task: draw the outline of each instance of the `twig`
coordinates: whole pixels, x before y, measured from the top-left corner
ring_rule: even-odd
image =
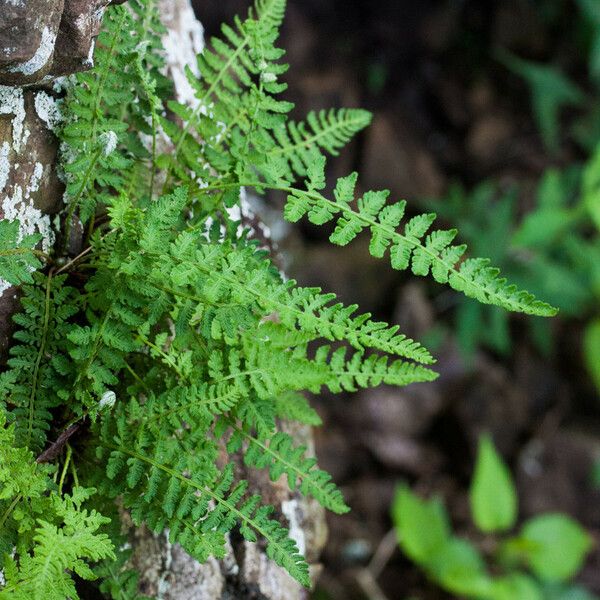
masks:
[[[369,600],[388,600],[384,593],[377,582],[378,578],[390,559],[397,547],[397,539],[395,529],[390,529],[380,542],[368,566],[359,570],[356,574],[356,579]]]
[[[45,450],[37,457],[36,462],[41,463],[50,462],[58,456],[68,441],[77,431],[80,427],[81,423],[77,422],[71,425],[59,435],[59,437]]]
[[[398,547],[397,532],[393,527],[387,533],[381,541],[376,550],[367,568],[376,580],[379,577],[381,573]]]

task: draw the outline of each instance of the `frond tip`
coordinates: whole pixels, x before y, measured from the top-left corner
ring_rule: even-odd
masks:
[[[294,173],[301,177],[305,176],[310,165],[319,159],[322,150],[334,156],[339,154],[339,150],[349,142],[353,136],[370,124],[372,117],[370,112],[360,109],[332,109],[316,112],[309,112],[305,121],[297,122],[291,121],[276,128],[272,132],[276,145],[265,153],[270,158],[283,158],[287,166],[287,175],[288,179],[294,179]]]

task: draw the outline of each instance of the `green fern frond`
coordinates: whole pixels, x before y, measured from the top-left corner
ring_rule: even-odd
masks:
[[[314,339],[345,340],[359,349],[370,348],[404,357],[427,364],[433,363],[433,359],[427,350],[416,342],[398,333],[399,327],[373,321],[368,313],[355,316],[357,305],[346,306],[334,302],[335,294],[322,294],[320,288],[300,288],[293,280],[283,283],[274,278],[270,264],[266,261],[258,262],[254,259],[252,249],[240,250],[229,248],[225,245],[198,247],[193,235],[184,232],[178,236],[171,249],[172,255],[180,264],[167,270],[162,264],[156,273],[164,280],[163,273],[170,272],[171,281],[174,287],[194,285],[195,289],[203,295],[202,301],[221,302],[232,293],[236,299],[259,304],[265,315],[274,314],[279,322],[292,331],[297,328]]]
[[[421,214],[408,220],[402,232],[397,230],[404,217],[406,202],[402,201],[392,204],[386,204],[388,191],[366,192],[352,207],[357,176],[356,172],[337,181],[333,200],[326,198],[318,191],[324,187],[322,175],[324,164],[323,160],[312,175],[309,171],[308,190],[290,189],[285,210],[286,219],[294,222],[306,215],[311,222],[320,225],[336,219],[336,226],[329,239],[335,244],[344,246],[368,228],[371,236],[370,253],[376,257],[383,257],[389,248],[392,267],[402,271],[410,266],[414,275],[425,276],[431,274],[438,283],[447,283],[454,289],[485,304],[494,304],[509,310],[542,316],[552,316],[558,311],[546,303],[535,299],[533,295],[518,289],[499,276],[498,270],[490,266],[486,259],[476,258],[462,258],[466,251],[466,245],[451,245],[457,230],[436,230],[425,236],[435,219],[435,214]]]
[[[287,169],[283,175],[288,181],[293,181],[296,175],[300,177],[306,176],[308,167],[319,159],[321,149],[334,156],[338,154],[340,149],[347,144],[354,135],[369,125],[373,116],[370,112],[360,109],[330,109],[329,111],[309,112],[305,121],[296,122],[291,121],[274,129],[268,139],[272,143],[272,147],[266,144],[258,149],[264,149],[267,161],[284,158]]]
[[[297,392],[285,392],[276,396],[274,400],[276,416],[281,419],[294,421],[308,425],[315,426],[319,426],[323,423],[317,412],[312,408],[304,395]]]
[[[170,438],[157,440],[148,435],[138,435],[132,439],[130,428],[122,420],[115,431],[104,430],[103,447],[98,450],[98,457],[107,460],[107,475],[115,483],[123,478],[124,469],[129,490],[123,496],[135,522],[145,521],[156,532],[168,527],[171,541],[180,543],[191,555],[202,561],[212,555],[224,556],[225,534],[238,524],[245,539],[256,542],[256,533],[267,541],[267,555],[304,585],[309,586],[308,566],[298,551],[294,542],[287,537],[287,531],[276,521],[270,518],[272,507],[260,506],[259,496],[246,497],[247,482],[233,483],[233,465],[229,465],[219,474],[213,466],[216,450],[214,444],[210,445],[210,462],[207,462],[206,439],[201,445],[193,433],[184,440]]]
[[[274,45],[278,35],[287,0],[265,0],[256,3],[246,20],[235,19],[233,27],[222,25],[222,38],[211,38],[212,48],[206,48],[198,58],[198,70],[201,75],[200,79],[188,68],[186,77],[194,89],[197,100],[195,108],[191,109],[176,102],[170,102],[169,106],[186,124],[180,129],[164,118],[160,123],[175,145],[174,152],[164,157],[162,163],[168,174],[166,188],[173,172],[183,181],[189,180],[183,165],[201,178],[210,175],[198,156],[203,153],[212,164],[232,164],[217,149],[222,141],[227,139],[234,126],[238,126],[246,133],[254,127],[253,122],[258,119],[266,123],[269,119],[269,114],[286,112],[291,109],[292,104],[275,100],[266,93],[277,94],[286,88],[277,82],[277,77],[287,70],[287,66],[278,61],[284,53]],[[194,134],[204,141],[206,147],[202,149]]]
[[[166,78],[159,71],[164,64],[160,35],[163,30],[154,0],[138,1],[115,7],[107,12],[97,45],[95,55],[96,69],[76,75],[77,84],[69,88],[63,111],[68,117],[59,134],[63,142],[63,164],[66,176],[67,228],[71,228],[71,221],[76,213],[84,224],[92,217],[97,206],[110,204],[113,196],[119,191],[126,189],[134,176],[145,176],[139,168],[139,162],[151,159],[154,174],[158,117],[162,104],[156,93],[158,84],[162,94],[169,95],[171,87]],[[139,135],[151,135],[153,141],[151,155],[140,141]],[[145,121],[148,114],[152,117],[150,125]],[[135,134],[129,131],[130,124],[135,126]]]
[[[17,343],[11,347],[6,376],[12,381],[0,403],[15,420],[15,437],[17,445],[25,446],[38,451],[43,447],[52,417],[50,409],[58,405],[64,398],[72,368],[67,359],[65,344],[67,333],[72,326],[70,320],[78,311],[74,289],[64,285],[65,276],[46,277],[39,273],[33,273],[33,285],[24,285],[22,303],[23,311],[12,318],[19,327],[13,335]]]
[[[324,507],[338,514],[343,514],[350,510],[346,504],[340,491],[331,480],[331,476],[326,472],[316,467],[317,459],[312,457],[306,457],[306,446],[296,446],[293,439],[289,434],[279,431],[267,439],[253,436],[248,430],[248,426],[241,427],[231,422],[233,433],[228,443],[229,451],[235,451],[241,448],[244,440],[248,445],[244,453],[244,461],[246,465],[260,469],[268,469],[272,481],[277,481],[282,475],[286,476],[290,489],[295,490],[298,482],[300,490],[304,495],[313,497]]]
[[[347,348],[341,347],[330,353],[330,346],[321,346],[317,351],[315,358],[315,364],[325,366],[330,374],[326,384],[330,391],[337,393],[343,391],[356,391],[361,388],[375,387],[383,383],[389,385],[404,386],[410,383],[432,381],[437,378],[437,373],[422,365],[400,360],[390,361],[388,357],[372,354],[367,357],[361,352],[354,352],[350,359],[346,361]]]
[[[5,587],[0,590],[0,599],[14,600],[60,600],[79,598],[69,571],[84,579],[95,579],[94,575],[86,561],[93,562],[109,557],[114,558],[113,547],[107,535],[97,531],[108,520],[95,511],[83,509],[81,505],[95,490],[91,489],[75,488],[72,495],[61,499],[56,495],[52,496],[52,505],[61,522],[58,526],[43,519],[39,518],[34,540],[36,544],[33,553],[26,553],[19,556],[18,565],[12,558],[8,559],[5,568]]]

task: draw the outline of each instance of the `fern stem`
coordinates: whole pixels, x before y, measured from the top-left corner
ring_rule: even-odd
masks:
[[[138,383],[143,386],[146,390],[150,390],[149,386],[145,383],[129,364],[127,361],[123,360],[124,366]]]
[[[60,478],[58,487],[58,491],[59,495],[62,495],[62,491],[67,471],[71,462],[72,450],[71,446],[67,443],[67,449],[65,461],[63,467]]]
[[[181,371],[172,359],[172,358],[165,353],[162,349],[139,333],[136,337],[138,340],[150,348],[154,349],[173,369],[181,379],[185,379]]]
[[[69,207],[67,213],[64,240],[63,245],[65,248],[69,245],[70,234],[72,226],[73,217],[79,203],[93,172],[97,161],[103,149],[98,148],[94,154],[78,190],[77,194],[75,196],[69,203]]]
[[[79,480],[76,467],[74,461],[71,461],[70,466],[73,479],[75,487],[79,487]]]
[[[3,514],[0,520],[0,531],[2,531],[4,524],[18,503],[22,498],[22,494],[18,494],[7,508]]]

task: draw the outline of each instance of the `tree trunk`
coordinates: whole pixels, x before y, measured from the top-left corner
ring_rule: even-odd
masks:
[[[54,217],[62,208],[63,186],[57,174],[58,143],[52,131],[60,121],[60,113],[55,100],[61,92],[55,77],[91,67],[94,41],[107,0],[0,0],[0,218],[20,220],[22,233],[42,233],[44,249],[49,249],[59,232],[54,229]],[[163,536],[155,536],[143,528],[131,528],[131,541],[133,549],[132,565],[140,571],[140,591],[165,600],[267,599],[272,600],[301,600],[308,594],[282,569],[268,559],[262,545],[231,538],[227,558],[199,564]],[[267,473],[246,470],[239,459],[239,472],[275,509],[309,562],[314,581],[319,571],[318,558],[327,537],[323,511],[316,502],[289,491],[284,481],[270,482]],[[167,30],[163,40],[167,56],[168,74],[174,82],[178,100],[192,104],[194,100],[193,92],[184,75],[184,65],[196,69],[196,55],[203,47],[203,31],[193,12],[189,0],[160,0],[162,18]],[[0,279],[0,357],[6,352],[10,338],[10,315],[18,308],[18,290]],[[284,428],[299,442],[313,449],[311,428],[295,424],[283,424]]]

